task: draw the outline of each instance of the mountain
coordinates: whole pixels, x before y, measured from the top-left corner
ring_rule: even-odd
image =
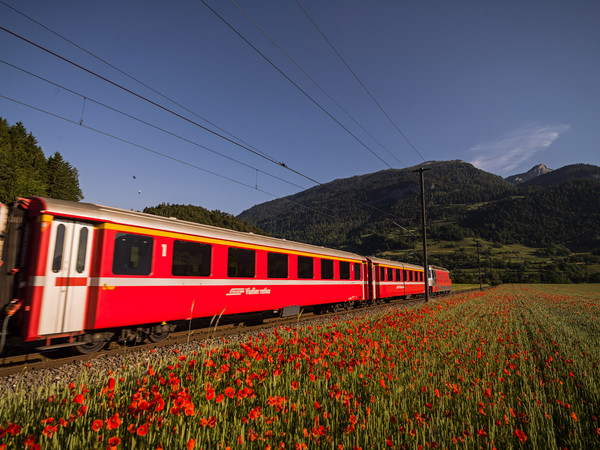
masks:
[[[390,169],[375,173],[337,180],[317,186],[294,195],[255,206],[241,213],[238,217],[251,223],[268,233],[278,237],[363,252],[383,250],[396,246],[401,248],[411,245],[418,233],[410,229],[420,225],[420,180],[414,166],[406,169]],[[430,170],[424,173],[428,208],[427,213],[434,235],[449,234],[460,235],[461,231],[455,223],[475,205],[492,201],[515,191],[515,187],[501,177],[482,171],[465,162],[457,160],[442,162],[428,162],[421,165]]]
[[[548,186],[560,184],[572,180],[576,180],[591,179],[600,180],[600,167],[587,164],[575,164],[571,165],[568,165],[556,170],[547,172],[529,180],[524,181],[523,184],[530,186],[534,185],[541,186]]]
[[[545,247],[557,244],[578,245],[583,248],[598,247],[599,242],[593,242],[592,237],[600,232],[600,179],[584,179],[580,180],[571,180],[545,187],[540,186],[524,187],[519,196],[510,196],[472,212],[461,221],[460,225],[470,229],[476,234],[488,240],[505,243],[518,243],[532,247]]]
[[[516,185],[500,177],[478,169],[469,163],[454,161],[424,163],[425,192],[427,211],[429,262],[450,268],[456,283],[475,283],[480,269],[486,283],[510,282],[517,283],[543,282],[552,283],[583,282],[600,282],[600,192],[599,166],[574,165],[543,174]],[[254,206],[238,216],[274,236],[408,262],[422,264],[420,180],[414,166],[403,170],[393,169],[329,182],[285,198]]]
[[[535,166],[527,172],[525,173],[510,176],[506,178],[506,181],[515,185],[521,184],[539,176],[552,172],[553,171],[543,164],[540,164]]]

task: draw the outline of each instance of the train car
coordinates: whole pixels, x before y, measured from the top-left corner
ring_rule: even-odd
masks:
[[[430,291],[435,294],[443,294],[451,292],[451,279],[450,274],[448,270],[444,268],[430,265],[430,277],[429,281]]]
[[[367,300],[367,259],[357,254],[135,212],[91,204],[32,197],[21,201],[8,210],[8,228],[4,233],[4,246],[0,297],[4,326],[12,316],[11,329],[19,329],[24,341],[45,340],[44,349],[72,346],[81,353],[97,351],[110,339],[148,338],[157,342],[167,336],[176,321],[211,316],[260,312],[277,315],[293,315],[306,308],[319,310],[344,306]]]
[[[375,302],[384,301],[397,297],[408,297],[416,295],[420,295],[424,293],[424,270],[422,266],[415,265],[373,257],[368,257],[369,265],[368,276],[369,290],[369,299]]]

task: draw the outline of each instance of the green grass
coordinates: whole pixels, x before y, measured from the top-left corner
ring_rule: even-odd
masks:
[[[452,291],[453,293],[457,293],[469,290],[475,289],[479,289],[481,285],[477,284],[453,284],[452,287]],[[484,288],[489,287],[489,285],[483,284],[482,287]]]

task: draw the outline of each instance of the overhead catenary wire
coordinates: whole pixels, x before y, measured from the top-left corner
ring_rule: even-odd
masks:
[[[196,142],[184,137],[132,115],[110,106],[104,103],[84,95],[71,89],[26,70],[1,59],[0,62],[22,72],[80,97],[83,99],[82,115],[79,123],[82,125],[83,121],[83,112],[86,101],[89,101],[150,127],[172,136],[224,158],[249,168],[295,187],[302,189],[307,188],[299,185],[268,172],[262,170],[255,167]]]
[[[204,0],[200,0],[204,5],[228,27],[267,62],[299,91],[337,124],[361,145],[389,168],[393,168],[390,164],[382,158],[357,136],[353,133],[320,104],[286,74],[263,53],[257,48],[223,17]]]
[[[301,176],[319,185],[324,184],[298,171],[287,166],[286,164],[261,155],[254,151],[206,127],[149,99],[117,83],[58,54],[16,33],[9,30],[0,25],[0,29],[26,42],[31,45],[44,51],[78,68],[83,71],[92,75],[126,92],[188,122],[212,133],[237,146],[247,150],[271,162],[281,166],[288,170]],[[357,203],[380,212],[397,220],[402,220],[389,212],[382,210],[367,203],[354,199]]]
[[[264,35],[297,67],[309,80],[341,110],[362,130],[393,158],[403,166],[407,166],[399,159],[384,145],[374,136],[331,95],[298,64],[262,27],[243,9],[239,5],[235,0],[230,0],[255,26],[260,32]]]
[[[333,215],[292,200],[286,197],[282,197],[260,188],[245,183],[240,181],[203,168],[197,165],[150,148],[107,132],[76,121],[52,112],[34,106],[7,96],[0,93],[0,98],[7,100],[20,105],[37,111],[75,125],[135,147],[139,149],[184,165],[239,185],[265,194],[280,200],[286,201],[296,206],[323,216],[333,219],[338,219]],[[361,225],[356,226],[365,231],[372,231]]]
[[[302,6],[298,0],[296,2],[302,11],[328,44],[351,73],[363,88],[368,95],[392,124],[397,131],[408,144],[421,158],[425,163],[425,159],[423,156],[403,132],[396,123],[375,98],[366,86],[351,68],[336,48],[308,13]]]
[[[0,25],[0,29],[27,43],[40,49],[70,64],[79,69],[104,81],[138,98],[155,106],[164,111],[177,117],[210,133],[245,150],[286,169],[316,184],[322,184],[322,183],[288,166],[283,162],[278,161],[270,157],[266,156],[219,133],[204,126],[193,120],[188,118],[152,100],[145,97],[140,94],[113,81],[91,70],[84,67],[79,64],[48,49]]]
[[[333,219],[338,219],[333,215],[292,200],[286,197],[282,197],[260,188],[244,183],[240,181],[203,168],[197,165],[150,148],[107,132],[77,121],[15,99],[0,93],[1,98],[56,118],[72,124],[111,138],[143,150],[198,170],[256,191],[261,192],[274,198],[288,202],[294,205],[323,216]],[[354,200],[358,203],[383,213],[390,216],[395,217],[389,213],[366,203],[360,201]],[[362,225],[358,225],[358,228],[367,231],[372,231]],[[403,227],[394,222],[394,224],[408,231]],[[339,194],[344,196],[346,194]]]
[[[117,83],[91,70],[84,67],[79,64],[48,49],[0,25],[0,29],[17,38],[51,55],[56,57],[61,60],[122,90],[167,112],[215,135],[237,146],[261,157],[286,169],[318,185],[324,184],[296,170],[291,168],[284,163],[263,155],[220,134],[156,102],[145,97],[140,94]],[[402,220],[390,213],[365,202],[355,199],[351,200],[366,207],[377,211],[396,220]],[[250,46],[254,48],[244,37],[240,35]],[[339,195],[346,196],[345,194],[338,192]],[[274,194],[267,193],[269,196]],[[281,72],[284,77],[287,76]],[[277,66],[273,66],[278,70]],[[39,108],[32,108],[39,110]],[[256,49],[257,52],[261,52]],[[95,131],[94,129],[87,127]],[[284,200],[291,201],[289,199]]]
[[[0,3],[46,30],[56,36],[74,46],[85,53],[106,65],[165,99],[177,106],[197,117],[219,130],[249,147],[266,156],[276,159],[228,131],[211,121],[188,108],[170,97],[147,84],[116,66],[105,59],[102,58],[78,44],[38,21],[12,6],[0,0]]]

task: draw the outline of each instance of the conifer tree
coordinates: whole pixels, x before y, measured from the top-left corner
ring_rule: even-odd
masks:
[[[71,164],[64,160],[60,153],[56,152],[53,156],[49,157],[47,163],[47,196],[52,198],[65,200],[78,201],[82,199],[83,195],[79,185],[78,172]]]
[[[5,119],[0,118],[0,203],[11,203],[19,197],[34,196],[47,196],[55,198],[78,201],[82,199],[83,195],[79,186],[78,171],[57,152],[47,159],[32,133],[28,133],[23,124],[19,121],[11,127]]]

